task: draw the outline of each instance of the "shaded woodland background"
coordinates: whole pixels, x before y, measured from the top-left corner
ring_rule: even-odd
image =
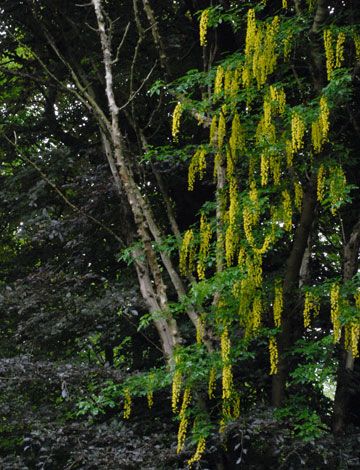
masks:
[[[359,468],[360,382],[358,351],[360,312],[358,263],[360,239],[360,163],[360,2],[331,0],[274,2],[188,1],[94,1],[87,3],[52,0],[0,1],[0,110],[0,316],[0,468],[5,469],[186,469],[202,438],[207,446],[191,466],[200,469],[340,469]],[[255,214],[250,225],[258,247],[268,235],[270,247],[263,251],[261,279],[249,300],[236,294],[235,283],[251,278],[251,261],[238,261],[242,247],[255,260],[256,249],[243,221],[246,205]],[[270,85],[286,91],[286,111],[276,111],[278,98],[272,100],[271,122],[276,128],[277,141],[272,141],[260,125]],[[254,76],[246,87],[242,70],[256,70],[247,61],[259,52],[276,56],[276,64],[260,85]],[[318,121],[320,97],[327,98],[330,127],[316,152],[311,125]],[[194,191],[188,191],[188,171],[197,149],[206,149],[207,170],[196,169]],[[296,112],[307,122],[301,145],[289,154],[286,146],[295,132],[292,120]],[[239,84],[229,93],[224,86],[217,95],[213,85],[220,63]],[[223,144],[209,138],[210,125],[223,114],[227,126]],[[193,395],[188,409],[174,413],[174,396],[188,387]],[[261,157],[268,152],[279,160],[279,170],[269,169],[269,183],[265,185]],[[258,47],[249,53],[249,11],[256,11]],[[274,325],[275,286],[280,278],[283,291],[281,322]],[[199,26],[202,10],[209,9],[206,46],[199,45]],[[269,343],[272,337],[277,341],[279,357],[276,372],[270,375]],[[202,253],[201,215],[205,215],[212,234],[211,244]],[[230,140],[235,113],[243,126],[234,151]],[[172,116],[177,102],[182,106],[180,127],[173,140]],[[178,453],[179,422],[189,420],[184,448]],[[272,51],[265,50],[275,15],[280,19]],[[307,291],[313,295],[310,324],[304,324]],[[194,234],[184,266],[184,234],[191,228]],[[261,326],[254,326],[255,299],[262,301]],[[333,64],[324,40],[324,31],[332,31]],[[291,196],[290,227],[283,201],[285,191]],[[251,181],[255,181],[259,206],[253,206]],[[207,388],[214,369],[213,398]],[[182,390],[174,393],[176,377],[182,381]],[[229,395],[223,380],[231,372]],[[224,353],[226,337],[231,345],[230,354]],[[294,186],[304,195],[298,204]],[[333,286],[338,286],[340,294],[336,301]],[[203,277],[195,266],[203,263]],[[338,47],[340,33],[346,39]],[[130,418],[123,417],[129,406]]]

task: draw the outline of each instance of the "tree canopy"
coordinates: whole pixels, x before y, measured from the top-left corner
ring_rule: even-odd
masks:
[[[360,241],[360,147],[360,3],[332,0],[238,2],[193,0],[178,2],[92,0],[86,3],[54,0],[0,1],[1,22],[0,97],[1,170],[0,292],[1,326],[0,387],[1,431],[0,460],[3,468],[83,469],[100,468],[305,468],[356,468],[360,463],[356,450],[360,421],[356,403],[360,395],[359,354],[360,310],[360,279],[358,269]]]

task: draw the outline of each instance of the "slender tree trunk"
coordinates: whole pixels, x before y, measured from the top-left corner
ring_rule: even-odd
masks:
[[[342,432],[345,426],[350,394],[351,385],[353,380],[354,362],[355,358],[353,356],[352,350],[346,351],[343,338],[340,344],[341,352],[337,377],[337,384],[335,396],[333,416],[333,431],[336,433]],[[350,280],[357,273],[358,267],[358,260],[360,244],[360,219],[355,225],[352,231],[349,239],[344,248],[343,277],[343,282],[345,283]]]
[[[272,405],[278,407],[283,403],[286,392],[286,383],[288,376],[288,359],[284,356],[289,349],[292,342],[293,322],[294,316],[297,312],[294,311],[294,300],[296,290],[299,283],[300,273],[303,260],[307,248],[308,240],[315,214],[316,198],[316,174],[312,174],[310,179],[307,190],[304,195],[301,215],[299,223],[295,233],[292,247],[286,263],[286,268],[283,286],[284,298],[284,310],[281,323],[281,331],[278,336],[278,349],[279,355],[278,372],[272,377]]]

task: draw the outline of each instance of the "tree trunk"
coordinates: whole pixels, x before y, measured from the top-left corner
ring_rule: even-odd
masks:
[[[288,351],[292,343],[293,321],[296,311],[294,311],[294,295],[299,282],[300,274],[302,263],[307,247],[309,237],[315,213],[316,199],[316,174],[312,174],[308,186],[307,190],[304,195],[301,215],[298,227],[295,232],[293,244],[290,254],[287,260],[283,286],[284,304],[284,310],[281,322],[281,330],[278,336],[278,350],[279,354],[278,373],[273,375],[272,382],[272,405],[278,407],[283,403],[286,392],[286,383],[289,371],[288,368],[288,361],[285,355]]]
[[[335,396],[333,416],[333,432],[338,433],[343,432],[348,410],[351,385],[353,381],[354,359],[351,348],[346,352],[344,339],[340,342],[341,352],[337,380],[337,384]],[[348,242],[344,248],[343,277],[343,282],[345,283],[351,280],[353,276],[357,273],[358,267],[358,259],[360,244],[360,219],[354,226]]]

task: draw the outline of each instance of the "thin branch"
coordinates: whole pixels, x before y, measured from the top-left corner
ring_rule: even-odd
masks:
[[[157,64],[156,60],[155,63],[151,69],[148,74],[145,78],[142,83],[139,87],[132,95],[126,103],[119,108],[117,109],[120,110],[121,110],[125,108],[135,97],[143,87],[151,75],[153,71]]]
[[[108,233],[116,239],[120,244],[121,248],[127,248],[121,237],[114,232],[110,228],[100,221],[94,217],[86,213],[70,201],[67,197],[49,178],[42,170],[39,166],[23,153],[19,148],[16,142],[16,135],[15,138],[15,143],[5,135],[7,134],[2,133],[1,135],[5,138],[5,140],[11,144],[19,154],[19,157],[29,163],[40,175],[43,180],[53,188],[53,189],[60,197],[70,208],[76,212],[80,213],[86,217],[97,225],[101,227]]]
[[[129,21],[126,27],[121,41],[117,49],[116,56],[112,63],[113,64],[117,63],[119,59],[119,53],[122,46],[123,45],[127,34],[130,26],[130,22]]]

